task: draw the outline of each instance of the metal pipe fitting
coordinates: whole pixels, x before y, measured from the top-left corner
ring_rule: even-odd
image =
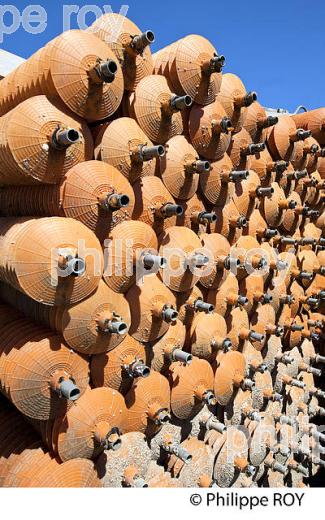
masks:
[[[172,361],[178,361],[186,365],[189,365],[192,361],[193,357],[192,354],[185,352],[182,350],[177,348],[172,351],[171,358]]]
[[[163,157],[165,154],[165,147],[162,145],[149,146],[141,145],[140,144],[138,152],[139,156],[139,159],[144,162],[157,158]]]
[[[96,73],[100,80],[101,80],[105,83],[110,83],[114,81],[116,73],[118,69],[117,63],[113,60],[107,60],[106,62],[102,62],[98,64],[95,68]]]
[[[211,304],[203,301],[204,300],[198,299],[194,302],[194,309],[197,311],[201,311],[210,314],[214,311],[214,305]]]
[[[142,261],[145,268],[149,270],[155,267],[156,268],[161,269],[165,268],[167,264],[167,260],[159,255],[155,255],[150,253],[146,253],[142,258]]]
[[[81,139],[81,135],[78,130],[70,128],[65,129],[61,128],[57,128],[53,133],[51,139],[51,144],[55,149],[59,150],[63,150],[74,144],[78,143]]]
[[[174,216],[180,216],[184,213],[183,207],[177,204],[169,203],[165,203],[158,211],[159,215],[160,215],[164,218],[168,218]]]
[[[80,396],[80,390],[74,382],[70,379],[64,379],[63,381],[59,383],[58,387],[58,391],[59,395],[70,401],[74,401],[78,399]]]
[[[229,176],[231,181],[235,182],[238,181],[247,179],[249,175],[249,170],[234,170],[232,171],[231,171]]]
[[[178,312],[174,308],[167,306],[166,305],[162,312],[162,317],[163,321],[168,322],[166,323],[171,323],[176,321],[178,317]]]
[[[189,95],[179,96],[176,95],[171,97],[170,103],[170,107],[173,113],[174,112],[181,111],[191,106],[193,102],[192,98]]]
[[[144,49],[155,41],[155,36],[153,32],[149,30],[144,32],[139,35],[137,35],[132,38],[131,47],[134,50],[139,54],[143,53]]]

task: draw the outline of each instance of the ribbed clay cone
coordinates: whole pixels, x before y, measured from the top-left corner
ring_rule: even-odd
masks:
[[[114,228],[107,238],[108,240],[106,247],[108,254],[103,277],[108,286],[116,292],[121,292],[125,293],[137,280],[136,275],[141,278],[144,274],[143,257],[147,254],[157,255],[157,249],[158,245],[157,238],[152,228],[143,222],[131,220],[123,222]],[[141,273],[137,272],[137,266],[141,267]]]
[[[233,349],[236,350],[243,344],[245,340],[242,336],[243,330],[249,330],[249,320],[247,312],[244,308],[240,307],[234,307],[225,317],[227,324],[228,330],[227,335],[230,339],[232,343]]]
[[[189,365],[184,365],[178,362],[174,363],[170,366],[171,396],[171,408],[174,415],[180,419],[184,420],[193,418],[203,407],[205,403],[215,405],[215,400],[212,389],[213,387],[213,371],[211,365],[205,360],[194,357],[192,361]]]
[[[24,450],[16,460],[14,460],[8,469],[8,473],[3,483],[3,487],[15,487],[19,488],[24,487],[29,487],[29,480],[31,476],[38,472],[42,465],[46,465],[51,461],[51,457],[46,453],[44,448],[40,446],[40,442],[35,444]]]
[[[1,160],[0,173],[0,180],[2,185],[25,185],[38,183],[55,184],[60,182],[68,170],[80,162],[91,159],[93,154],[93,142],[88,126],[76,117],[57,108],[44,96],[36,96],[25,101],[0,119],[0,156]]]
[[[228,118],[222,105],[217,100],[212,103],[203,107],[197,104],[191,108],[189,118],[189,133],[191,141],[194,147],[201,156],[209,160],[214,161],[220,160],[229,146],[231,138],[232,123],[230,118]]]
[[[224,206],[230,199],[235,189],[235,185],[232,180],[232,171],[233,169],[232,162],[227,154],[225,153],[222,158],[210,164],[210,170],[205,174],[200,175],[200,187],[205,198],[208,202],[217,206]],[[245,171],[241,173],[245,174]]]
[[[237,272],[237,278],[241,280],[248,275],[253,273],[259,275],[258,271],[261,270],[261,274],[265,273],[265,269],[267,266],[266,256],[262,248],[256,239],[251,236],[247,235],[245,236],[241,236],[231,250],[231,256],[239,261],[241,267]]]
[[[67,461],[60,465],[52,472],[48,476],[43,482],[44,487],[73,488],[89,488],[102,487],[96,470],[92,461],[86,459],[79,458]]]
[[[145,377],[150,371],[146,365],[146,354],[144,346],[128,334],[123,341],[108,353],[103,353],[92,357],[91,362],[91,379],[95,387],[109,387],[122,393],[123,395],[127,393],[133,384],[133,380],[139,377]]]
[[[147,378],[141,378],[135,381],[131,389],[127,394],[125,398],[126,405],[128,409],[127,415],[126,428],[127,431],[139,431],[144,433],[149,437],[153,436],[162,426],[162,425],[170,420],[170,390],[168,380],[162,375],[152,370],[150,374]]]
[[[176,360],[176,357],[180,355],[185,342],[185,336],[186,332],[185,325],[180,320],[176,320],[176,322],[172,323],[165,334],[152,345],[150,354],[151,360],[150,367],[159,372],[165,372],[171,363]],[[184,352],[184,356],[190,361],[191,357],[190,355]]]
[[[292,164],[296,170],[301,171],[306,168],[308,172],[316,170],[318,155],[320,148],[318,143],[313,137],[309,137],[302,141],[298,141],[295,146],[294,153],[291,159]]]
[[[128,182],[114,167],[99,161],[86,161],[75,166],[67,172],[60,186],[31,186],[9,187],[0,191],[0,201],[3,214],[17,216],[64,216],[73,218],[83,223],[101,239],[116,225],[123,221],[131,218],[134,206],[134,194],[132,188]]]
[[[110,388],[96,388],[91,390],[89,388],[76,404],[68,411],[64,417],[58,417],[54,423],[53,436],[53,443],[62,462],[72,459],[79,458],[94,459],[105,449],[111,449],[116,450],[120,447],[121,441],[120,436],[124,429],[126,414],[126,409],[123,396],[117,391]]]
[[[199,485],[201,475],[211,475],[213,470],[214,458],[211,448],[202,441],[195,438],[191,438],[184,441],[180,444],[180,448],[188,453],[191,457],[189,463],[186,463],[175,455],[171,455],[170,459],[168,462],[168,469],[174,478],[178,477],[183,487],[190,487]]]
[[[296,207],[293,209],[288,208],[284,213],[282,222],[281,223],[281,232],[286,236],[292,236],[299,227],[300,227],[303,217],[304,208],[301,201],[299,194],[293,191],[290,195],[290,200],[296,201]]]
[[[26,219],[0,219],[0,231],[3,242],[4,259],[0,266],[0,277],[14,287],[25,293],[33,299],[47,305],[54,305],[75,303],[87,297],[97,288],[103,269],[103,257],[99,241],[91,231],[84,225],[72,219],[53,217],[52,218]],[[85,249],[92,248],[93,254],[85,256]]]
[[[248,218],[259,203],[260,198],[269,196],[269,191],[265,196],[261,191],[261,196],[259,190],[267,190],[272,191],[272,187],[262,188],[261,187],[259,176],[252,170],[249,170],[249,174],[246,179],[239,183],[236,183],[234,191],[232,198],[240,214]]]
[[[228,240],[230,244],[234,244],[239,238],[242,234],[244,229],[247,225],[247,218],[240,214],[234,202],[231,199],[226,205],[222,207],[216,206],[213,208],[217,218],[215,222],[211,227],[212,232],[221,234]]]
[[[50,46],[45,59],[44,94],[58,96],[65,105],[71,110],[88,121],[95,121],[104,119],[114,114],[121,102],[124,88],[124,82],[121,68],[115,55],[104,42],[94,35],[83,31],[71,30],[65,32],[50,42]],[[62,63],[64,63],[64,74],[62,74]]]
[[[153,142],[159,144],[164,144],[170,137],[183,133],[183,122],[180,110],[172,106],[173,100],[177,97],[170,89],[164,76],[155,76],[151,75],[144,78],[140,81],[135,90],[134,96],[131,100],[130,113],[134,115],[140,127]],[[186,103],[190,106],[192,99],[188,97]]]
[[[86,299],[72,306],[56,307],[46,306],[32,300],[25,295],[5,284],[0,284],[0,296],[8,303],[21,311],[28,317],[62,334],[67,344],[76,351],[87,354],[99,354],[114,349],[124,338],[130,324],[130,313],[128,305],[123,295],[114,292],[101,280],[98,289]]]
[[[319,260],[314,251],[309,250],[305,250],[298,253],[297,258],[298,269],[303,272],[308,273],[310,277],[308,280],[305,276],[301,282],[304,287],[308,287],[312,281],[313,278],[316,273],[320,273],[321,269],[321,265]]]
[[[275,228],[279,226],[282,222],[284,215],[285,210],[291,207],[295,207],[296,203],[295,201],[291,202],[291,198],[286,197],[284,192],[276,182],[272,182],[271,187],[273,188],[273,192],[271,195],[262,198],[260,209],[263,216],[270,227]]]
[[[17,408],[28,417],[45,420],[65,410],[70,401],[77,399],[85,390],[88,383],[88,363],[84,358],[70,350],[62,343],[59,336],[50,335],[46,330],[32,324],[26,320],[12,322],[12,327],[6,326],[3,330],[1,341],[2,345],[1,366],[1,383],[3,388],[10,392],[10,398]],[[17,326],[20,326],[21,333],[17,333]],[[11,331],[14,327],[16,327],[16,332]]]
[[[266,139],[267,135],[267,129],[275,125],[278,121],[278,117],[274,116],[267,116],[265,110],[259,103],[255,101],[247,108],[246,112],[246,116],[244,122],[244,127],[249,133],[254,143],[264,143]]]
[[[298,128],[293,120],[290,116],[285,115],[280,117],[279,121],[273,128],[268,138],[268,145],[272,155],[276,159],[280,159],[290,161],[295,155],[296,141],[303,140],[311,134],[307,131]]]
[[[241,352],[228,352],[221,358],[220,363],[215,373],[214,390],[217,400],[220,405],[225,406],[231,399],[235,391],[243,381],[245,376],[246,366],[245,358]]]
[[[247,170],[251,169],[251,161],[253,156],[258,154],[260,152],[253,153],[256,146],[261,148],[264,146],[260,144],[257,145],[252,143],[252,140],[248,132],[244,128],[243,127],[239,133],[233,134],[230,144],[227,150],[227,152],[232,162],[234,170]]]
[[[260,334],[264,338],[254,342],[254,346],[257,350],[261,350],[265,343],[267,336],[272,335],[283,335],[283,331],[282,327],[277,326],[275,322],[275,313],[273,308],[270,304],[266,304],[258,307],[252,315],[250,319],[250,323],[251,327],[256,333]]]
[[[169,76],[177,94],[181,95],[183,94],[190,95],[196,103],[203,105],[207,105],[213,102],[220,89],[221,79],[222,76],[221,71],[224,60],[224,57],[219,56],[216,50],[206,38],[198,35],[188,35],[172,45],[172,52],[169,56]]]
[[[189,291],[181,292],[176,293],[176,298],[178,314],[178,318],[188,329],[191,324],[196,314],[195,303],[200,300],[203,301],[203,293],[197,285],[194,285]]]
[[[225,488],[236,485],[236,481],[239,479],[241,472],[244,472],[249,465],[248,460],[248,442],[244,432],[238,429],[230,427],[227,433],[226,441],[216,458],[214,467],[213,476],[218,486]]]
[[[178,292],[183,292],[189,290],[195,285],[202,274],[204,267],[209,259],[205,254],[200,241],[196,234],[188,228],[182,227],[174,226],[167,229],[159,239],[160,245],[159,254],[167,260],[167,266],[162,274],[162,278],[165,284],[172,290]]]
[[[320,109],[311,110],[301,114],[292,115],[292,119],[296,122],[297,128],[303,128],[311,131],[314,138],[318,141],[320,145],[325,146],[325,108],[318,108]]]
[[[245,87],[239,77],[233,74],[227,73],[222,76],[221,87],[217,99],[223,106],[226,112],[227,116],[231,119],[233,128],[235,133],[239,132],[242,128],[246,118],[247,106],[253,102],[256,97],[256,93],[251,93],[247,94]]]
[[[135,198],[135,206],[133,214],[133,219],[142,221],[151,226],[158,237],[166,228],[176,225],[176,220],[178,215],[182,214],[183,208],[175,203],[175,201],[160,179],[154,176],[149,176],[138,180],[133,186]]]
[[[177,135],[171,138],[166,144],[167,151],[165,156],[160,159],[160,175],[168,191],[177,199],[186,200],[191,198],[197,190],[200,176],[206,175],[210,167],[209,162],[200,160],[199,156],[193,147],[184,136]]]
[[[176,200],[177,204],[181,206],[184,212],[176,218],[176,226],[184,226],[189,228],[193,231],[199,236],[204,233],[209,229],[210,225],[215,219],[214,212],[212,211],[207,211],[201,197],[200,197],[195,193],[190,199],[186,200],[187,201],[178,199]]]
[[[172,323],[177,319],[176,303],[176,299],[172,292],[164,285],[156,275],[148,275],[144,277],[143,282],[130,288],[126,294],[126,298],[129,304],[131,313],[131,325],[129,333],[136,339],[143,342],[154,341],[164,334]]]
[[[210,262],[206,269],[207,273],[205,274],[205,269],[202,270],[202,274],[200,278],[200,283],[207,288],[217,288],[225,277],[225,270],[231,270],[230,245],[227,239],[219,233],[212,233],[210,234],[206,233],[200,236],[204,249],[209,254]]]
[[[266,292],[264,289],[264,281],[263,277],[259,275],[255,272],[242,279],[240,282],[239,287],[240,294],[244,296],[248,301],[246,306],[245,304],[245,308],[248,313],[260,302],[264,303],[263,302],[264,295]]]
[[[267,186],[276,179],[280,182],[285,177],[290,164],[288,161],[284,161],[280,160],[277,161],[272,159],[272,157],[266,148],[257,154],[251,157],[250,165],[252,170],[254,170],[258,175],[263,186]]]
[[[129,181],[132,185],[138,178],[150,175],[154,175],[156,164],[156,158],[164,154],[164,147],[160,145],[154,147],[150,156],[147,151],[153,148],[153,144],[134,119],[127,117],[121,117],[105,125],[97,137],[96,142],[96,157],[118,169]]]
[[[130,91],[134,90],[141,79],[153,73],[153,62],[150,49],[150,45],[154,40],[154,34],[150,31],[142,32],[132,21],[120,14],[116,13],[106,13],[97,19],[88,30],[93,33],[105,43],[112,50],[116,57],[118,62],[121,63],[124,80],[125,89]]]
[[[148,487],[146,476],[147,469],[151,458],[151,452],[148,446],[145,436],[139,432],[135,431],[124,434],[121,438],[121,446],[119,450],[115,451],[109,450],[100,455],[96,463],[97,471],[103,487],[111,488],[122,487]]]
[[[216,313],[199,313],[194,319],[189,332],[189,340],[191,347],[191,353],[195,356],[205,359],[211,363],[215,362],[216,355],[220,352],[227,351],[231,346],[231,342],[227,337],[227,326],[223,317]]]
[[[245,235],[249,235],[251,236],[260,242],[271,239],[278,234],[277,229],[269,228],[266,222],[260,213],[259,209],[254,209],[249,217],[248,225],[245,229]]]
[[[242,296],[240,292],[237,279],[233,273],[226,274],[225,280],[222,280],[218,288],[209,290],[206,300],[210,303],[215,306],[215,311],[222,316],[225,316],[232,307],[236,305],[247,305],[245,297],[239,298]]]

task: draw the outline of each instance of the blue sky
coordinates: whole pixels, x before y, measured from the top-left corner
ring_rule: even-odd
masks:
[[[299,103],[311,108],[325,105],[325,0],[227,0],[203,0],[199,1],[185,0],[126,0],[122,1],[68,0],[34,0],[34,4],[43,6],[47,13],[46,29],[38,35],[28,34],[22,27],[10,35],[4,35],[1,47],[11,52],[27,57],[63,30],[63,6],[73,4],[81,8],[86,5],[96,4],[99,8],[109,4],[114,12],[119,12],[122,3],[129,4],[128,15],[142,30],[152,29],[156,35],[154,51],[189,33],[196,33],[206,36],[226,58],[225,71],[239,74],[248,90],[256,90],[263,105],[271,107],[282,107],[294,110]],[[30,3],[23,0],[12,2],[7,0],[8,4],[12,3],[21,13]],[[0,18],[7,26],[12,23],[12,15],[6,14]],[[71,28],[77,28],[77,14],[71,14]],[[86,23],[91,23],[95,16],[90,14],[86,18]]]

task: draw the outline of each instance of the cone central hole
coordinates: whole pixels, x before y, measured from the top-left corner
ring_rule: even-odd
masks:
[[[146,30],[146,37],[149,42],[152,43],[155,41],[155,36],[153,32],[153,31],[148,30],[147,32]]]
[[[148,377],[150,374],[150,369],[149,367],[145,367],[142,372],[142,376],[144,377]]]
[[[176,209],[176,214],[179,216],[183,214],[183,209],[179,204]]]
[[[76,275],[80,275],[84,273],[85,269],[85,261],[81,259],[74,259],[73,265],[72,268],[72,273]]]
[[[125,334],[127,331],[127,325],[124,323],[120,323],[118,327],[118,334],[121,335]]]
[[[159,144],[157,148],[158,154],[161,157],[165,155],[165,150],[164,146],[160,145]]]
[[[124,207],[129,205],[130,200],[128,196],[129,195],[122,195],[120,199],[121,206]]]
[[[122,443],[120,438],[116,439],[111,445],[111,449],[114,451],[118,450],[121,446]]]
[[[192,104],[192,100],[191,96],[187,95],[185,95],[184,98],[184,100],[186,107],[190,107]]]
[[[116,62],[112,60],[110,60],[107,64],[107,68],[110,73],[114,74],[116,73],[118,68]]]
[[[79,141],[79,135],[78,131],[77,131],[73,129],[69,129],[67,135],[68,139],[71,143],[75,143],[75,142]]]
[[[73,388],[75,389],[72,389],[70,393],[69,398],[72,401],[74,401],[78,399],[80,395],[80,390],[77,388]]]

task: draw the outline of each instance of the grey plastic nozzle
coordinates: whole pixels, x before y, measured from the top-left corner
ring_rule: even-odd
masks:
[[[283,400],[283,396],[280,394],[276,392],[274,394],[273,392],[272,399],[273,401],[280,402]]]
[[[308,174],[307,170],[305,169],[301,170],[298,170],[293,172],[293,176],[295,180],[298,180],[303,178],[307,176]]]
[[[208,212],[204,211],[199,213],[198,218],[199,223],[203,223],[207,222],[212,223],[216,222],[217,218],[216,214],[213,212]]]
[[[266,146],[265,143],[252,143],[250,144],[249,144],[244,153],[244,154],[249,155],[254,155],[261,152],[261,151],[265,150]]]
[[[147,161],[151,160],[155,158],[163,157],[165,154],[165,147],[162,145],[157,145],[153,146],[140,146],[139,149],[139,156],[142,161]]]
[[[279,231],[275,229],[271,229],[267,228],[264,232],[264,236],[266,239],[270,239],[276,236],[277,236],[278,232]]]
[[[166,306],[163,310],[162,313],[162,318],[165,322],[169,323],[174,322],[177,320],[178,314],[177,310],[176,310],[171,307]]]
[[[279,423],[282,425],[286,425],[293,426],[296,424],[296,421],[294,417],[290,417],[285,415],[281,415],[279,419]]]
[[[320,237],[318,241],[319,243],[319,245],[324,246],[325,246],[325,239],[324,237]]]
[[[308,367],[307,372],[312,374],[313,375],[317,377],[321,377],[322,375],[322,370],[320,369],[318,369],[314,367]]]
[[[246,378],[242,381],[241,386],[243,390],[251,390],[255,388],[255,383],[252,379]]]
[[[251,465],[248,465],[245,470],[245,474],[250,477],[253,476],[256,470],[255,466]]]
[[[193,356],[189,353],[182,351],[184,350],[179,349],[174,349],[171,356],[173,362],[174,361],[178,361],[184,364],[188,365],[192,362]]]
[[[304,140],[308,138],[309,137],[311,137],[312,133],[310,130],[305,130],[300,128],[296,130],[296,135],[299,141],[300,140]]]
[[[317,296],[322,300],[324,300],[325,298],[325,290],[322,290],[318,292]]]
[[[262,295],[261,301],[264,305],[265,304],[271,303],[273,300],[273,299],[272,295],[266,294],[266,293]]]
[[[236,270],[240,265],[240,259],[228,255],[225,259],[224,262],[224,268],[227,270]]]
[[[289,200],[288,204],[288,208],[291,209],[295,209],[297,205],[297,202],[294,200]]]
[[[229,339],[231,338],[225,338],[222,343],[222,349],[226,352],[230,351],[231,350],[233,345],[231,340]]]
[[[200,253],[196,253],[190,258],[189,263],[189,265],[193,265],[196,267],[206,266],[209,262],[209,258],[207,256]]]
[[[247,219],[243,216],[240,216],[237,220],[237,227],[239,228],[243,228],[247,227],[248,223]]]
[[[264,373],[267,371],[268,367],[266,363],[262,363],[257,367],[256,371],[263,374]]]
[[[171,418],[170,414],[167,409],[163,409],[161,410],[160,410],[155,419],[155,422],[158,426],[159,424],[161,425],[165,424],[168,422],[170,422]]]
[[[305,271],[301,271],[299,274],[299,278],[303,280],[306,280],[311,281],[313,278],[313,273],[312,273]]]
[[[244,105],[245,107],[249,107],[253,102],[257,101],[257,93],[254,91],[252,91],[247,93],[244,99]]]
[[[177,442],[169,443],[168,444],[163,442],[161,446],[168,453],[173,454],[178,458],[184,462],[186,464],[190,463],[192,459],[192,455],[183,447]]]
[[[322,460],[322,459],[315,457],[312,461],[314,464],[324,468],[325,466],[325,461]]]
[[[147,488],[149,487],[147,483],[144,478],[140,477],[138,477],[133,480],[133,487],[136,488]]]
[[[170,203],[166,203],[159,209],[159,213],[165,218],[168,218],[174,216],[180,216],[184,213],[183,207],[177,204]]]
[[[294,379],[292,379],[290,383],[290,385],[298,388],[304,389],[306,386],[306,384],[301,381]]]
[[[309,245],[316,246],[317,240],[311,237],[304,237],[300,239],[299,242],[300,245]]]
[[[113,60],[107,60],[106,62],[102,62],[96,67],[96,71],[98,76],[102,81],[106,83],[110,83],[114,81],[116,73],[118,69],[116,62]]]
[[[64,129],[58,128],[52,133],[51,143],[54,148],[61,150],[68,148],[70,146],[79,142],[81,138],[81,136],[78,130],[70,128]]]
[[[112,334],[124,335],[127,333],[128,329],[127,324],[121,320],[115,319],[117,320],[109,320],[107,324],[107,332],[109,332]]]
[[[185,109],[190,107],[191,106],[193,101],[191,97],[188,95],[182,96],[178,96],[176,95],[171,98],[170,103],[171,110],[177,112]]]
[[[317,354],[315,357],[315,362],[318,363],[324,363],[325,365],[325,356],[322,356]]]
[[[103,442],[101,443],[105,450],[109,450],[116,451],[121,447],[122,443],[119,430],[117,428],[113,428],[108,434]]]
[[[227,429],[226,425],[218,421],[214,416],[210,416],[205,423],[207,430],[212,430],[216,431],[220,433],[224,433]]]
[[[307,216],[312,219],[314,218],[318,218],[320,216],[320,212],[318,210],[310,209],[306,212],[306,214]]]
[[[114,194],[109,195],[106,200],[107,200],[106,204],[110,209],[117,210],[128,206],[130,202],[130,197],[126,194],[118,194],[114,193]]]
[[[127,367],[127,370],[130,376],[134,378],[144,377],[144,378],[149,376],[150,374],[150,368],[143,363],[142,361],[138,360],[136,360]]]
[[[85,260],[79,257],[73,257],[69,255],[68,256],[64,258],[64,264],[61,268],[66,274],[68,276],[70,275],[75,276],[79,276],[83,275],[86,269],[86,265]]]
[[[274,165],[275,172],[278,174],[282,173],[288,168],[289,164],[289,162],[281,160],[277,161],[276,161]]]
[[[150,253],[146,253],[142,258],[144,267],[147,269],[151,269],[155,267],[159,269],[161,269],[165,268],[167,264],[167,260],[159,255],[155,255]]]
[[[248,298],[244,296],[240,295],[239,294],[237,302],[239,306],[244,306],[248,304]]]
[[[286,295],[281,297],[280,299],[281,303],[291,305],[294,303],[295,299],[293,295]]]
[[[263,128],[268,128],[272,126],[273,126],[278,123],[278,119],[279,120],[277,116],[268,116],[263,120],[261,125],[259,125]]]
[[[272,195],[274,192],[274,188],[272,187],[258,187],[256,190],[256,196],[259,197],[264,197]]]
[[[250,331],[249,335],[249,339],[253,341],[257,341],[260,342],[264,341],[265,337],[265,335],[258,333],[254,331]]]
[[[286,270],[288,267],[288,263],[282,260],[277,260],[276,267],[277,270],[279,271]]]
[[[312,433],[313,438],[318,441],[325,442],[325,435],[318,431],[317,430],[313,430]]]
[[[194,305],[194,309],[197,311],[202,311],[211,314],[214,310],[214,305],[211,304],[204,301],[199,299],[195,301]]]
[[[290,245],[297,246],[297,240],[293,238],[289,237],[281,237],[281,243],[284,245]]]
[[[229,132],[232,128],[232,123],[231,119],[227,117],[223,117],[220,123],[220,129],[222,133],[228,134]]]
[[[317,306],[319,303],[319,299],[315,297],[311,297],[311,296],[307,298],[306,302],[310,307]]]
[[[298,332],[304,330],[304,326],[303,325],[299,325],[299,324],[294,323],[290,326],[290,330],[294,332]]]
[[[273,466],[272,466],[274,471],[280,472],[282,474],[286,474],[287,472],[287,467],[285,465],[278,463],[280,462],[274,461]]]
[[[141,54],[148,45],[152,44],[155,40],[155,36],[153,32],[149,30],[144,32],[139,35],[134,36],[132,39],[131,46],[137,53]]]
[[[249,174],[249,170],[233,170],[230,174],[230,180],[234,182],[240,180],[244,180],[248,178]]]
[[[204,393],[204,397],[203,400],[206,404],[210,406],[211,405],[215,405],[216,403],[216,399],[214,394],[212,390],[208,390]]]
[[[192,171],[196,173],[205,173],[210,171],[210,162],[205,160],[197,160],[192,163]]]
[[[247,416],[250,420],[254,421],[259,422],[261,421],[261,417],[259,413],[256,411],[251,411],[253,412],[249,412]]]
[[[221,72],[225,62],[225,57],[222,55],[215,55],[209,62],[207,67],[205,63],[205,72],[209,74],[211,74],[217,72]]]
[[[288,354],[284,354],[282,357],[281,361],[285,363],[286,364],[292,364],[294,362],[294,358]]]
[[[72,380],[68,379],[69,380],[63,380],[59,385],[59,394],[66,399],[70,401],[74,401],[78,399],[80,396],[80,390]]]

